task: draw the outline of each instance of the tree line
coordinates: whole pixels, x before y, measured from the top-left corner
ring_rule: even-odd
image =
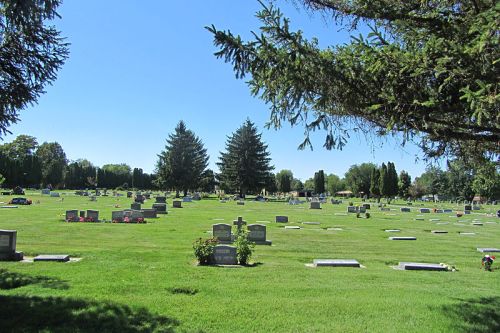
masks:
[[[155,187],[155,176],[145,173],[139,168],[132,168],[125,164],[107,164],[100,167],[94,166],[89,160],[81,159],[69,162],[61,145],[56,142],[49,143],[45,142],[39,145],[36,138],[28,135],[19,135],[10,143],[0,145],[0,181],[4,187],[13,187],[17,186],[38,188],[43,187],[80,189],[101,187],[102,188],[115,188],[120,187],[127,188],[150,189]]]

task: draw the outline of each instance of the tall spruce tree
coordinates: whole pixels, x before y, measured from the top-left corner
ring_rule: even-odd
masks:
[[[267,150],[267,146],[262,142],[261,137],[253,123],[247,119],[243,125],[227,139],[225,152],[221,152],[220,160],[217,164],[220,170],[219,177],[221,187],[229,191],[238,191],[242,198],[249,192],[256,193],[261,191],[270,182],[269,178],[274,167],[270,165],[270,154]]]
[[[377,168],[373,168],[372,171],[371,175],[370,188],[370,195],[373,197],[379,197],[380,195],[380,170]]]
[[[198,188],[204,172],[207,167],[209,158],[202,142],[192,131],[187,129],[184,122],[180,121],[176,127],[174,133],[169,134],[165,148],[158,156],[159,158],[156,169],[157,177],[157,183],[163,188],[175,189],[177,198],[181,190],[186,195],[189,190],[194,190]]]
[[[283,121],[305,125],[306,131],[325,128],[327,132],[325,147],[343,147],[349,136],[349,128],[353,127],[384,134],[402,132],[405,140],[418,140],[427,155],[458,154],[464,157],[487,154],[500,155],[500,101],[499,97],[500,55],[498,27],[499,13],[498,1],[459,1],[439,0],[433,1],[297,0],[309,9],[320,11],[337,23],[355,29],[360,21],[366,23],[371,30],[367,36],[353,37],[349,43],[321,48],[317,38],[307,39],[302,31],[292,29],[292,24],[273,3],[256,14],[262,22],[260,32],[254,32],[254,40],[246,41],[229,31],[220,31],[213,26],[206,28],[214,35],[214,44],[220,49],[215,55],[232,64],[237,77],[246,79],[253,94],[259,96],[270,105],[271,123],[279,128]],[[307,135],[304,144],[310,143]]]

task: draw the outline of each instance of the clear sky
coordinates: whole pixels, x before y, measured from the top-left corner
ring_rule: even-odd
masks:
[[[262,132],[262,138],[268,145],[276,172],[282,169],[291,169],[296,177],[306,181],[319,169],[342,176],[351,165],[366,162],[381,163],[393,160],[398,171],[407,170],[413,178],[424,172],[426,164],[418,158],[423,154],[412,144],[402,148],[392,139],[379,142],[374,146],[363,137],[353,136],[344,151],[327,151],[322,147],[325,133],[313,135],[314,151],[300,151],[296,148],[303,140],[303,129],[286,126],[279,131],[264,129],[269,116],[268,107],[259,99],[252,97],[244,81],[235,79],[231,65],[215,58],[211,34],[203,28],[214,23],[218,29],[228,29],[249,38],[251,30],[257,31],[259,23],[254,14],[261,7],[256,0],[200,0],[196,1],[134,0],[98,0],[76,1],[65,0],[59,9],[62,18],[54,23],[71,44],[70,56],[53,85],[48,87],[37,105],[21,111],[19,123],[10,127],[13,134],[5,137],[3,142],[11,142],[19,133],[35,136],[39,142],[60,142],[69,160],[85,158],[98,166],[110,163],[126,163],[132,167],[142,168],[146,172],[154,171],[157,155],[164,147],[166,138],[180,120],[184,120],[188,128],[201,138],[210,156],[210,167],[215,170],[220,151],[224,150],[227,136],[236,130],[248,116]],[[319,15],[314,15],[294,6],[288,1],[276,1],[292,22],[292,27],[302,29],[306,36],[317,36],[322,46],[348,42],[350,34]]]

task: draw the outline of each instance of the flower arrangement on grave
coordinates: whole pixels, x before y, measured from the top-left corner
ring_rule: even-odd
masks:
[[[93,217],[86,217],[85,220],[85,222],[95,222]]]
[[[123,219],[123,222],[128,223],[130,222],[130,218],[127,216],[126,215]]]
[[[66,220],[66,222],[73,222],[74,218],[73,214],[72,216],[71,214]]]
[[[491,268],[491,267],[493,263],[496,258],[495,256],[485,255],[482,259],[482,266],[484,266],[484,270],[489,271],[493,270]]]
[[[137,223],[145,223],[145,222],[144,218],[140,217],[138,218],[137,219]]]
[[[83,217],[79,217],[79,222],[85,222],[85,218]]]
[[[198,238],[193,244],[194,253],[200,265],[205,265],[210,264],[214,249],[218,242],[216,238],[212,238],[206,239]]]

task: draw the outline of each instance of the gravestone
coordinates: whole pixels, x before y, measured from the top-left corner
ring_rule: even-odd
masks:
[[[280,223],[288,223],[288,216],[276,216],[275,218],[275,222]]]
[[[266,240],[266,226],[261,224],[249,224],[247,228],[249,232],[248,235],[247,239],[252,242],[253,242],[258,245],[271,245],[273,241]]]
[[[420,208],[420,213],[430,213],[430,209],[428,208]]]
[[[55,262],[66,262],[70,260],[70,256],[68,255],[39,255],[32,259],[36,262],[38,261]]]
[[[131,210],[130,218],[130,222],[136,223],[139,222],[144,221],[144,215],[143,211],[139,210]]]
[[[217,239],[220,243],[230,243],[232,242],[232,238],[231,229],[232,229],[231,225],[227,224],[219,223],[220,224],[216,224],[212,225],[212,231],[213,237]]]
[[[50,195],[50,189],[42,189],[41,192],[42,195]]]
[[[237,203],[237,205],[245,205],[245,202],[241,200],[240,199]]]
[[[444,209],[443,212],[446,213],[451,213],[454,211],[451,209]]]
[[[192,199],[198,201],[202,200],[201,199],[201,197],[200,193],[196,192],[193,196]]]
[[[165,203],[154,203],[152,206],[153,210],[154,208],[158,214],[167,214],[167,204]],[[175,201],[174,202],[175,204]]]
[[[411,212],[411,209],[407,207],[401,207],[400,210],[402,212]]]
[[[0,261],[19,261],[23,259],[23,252],[17,252],[16,250],[17,230],[0,230]]]
[[[140,203],[143,204],[145,199],[145,197],[144,196],[139,194],[138,196],[137,194],[134,200],[136,203]]]
[[[92,221],[97,222],[99,221],[99,211],[95,210],[87,210],[86,213],[87,219],[91,219]]]
[[[464,211],[471,211],[472,210],[472,206],[470,205],[464,205]]]
[[[386,229],[385,232],[399,232],[402,230],[398,229]]]
[[[389,240],[399,240],[403,241],[408,240],[415,240],[418,238],[414,237],[389,237]]]
[[[172,207],[175,208],[182,208],[182,201],[178,200],[174,200],[173,203]]]
[[[90,201],[95,202],[97,201],[96,196],[90,196],[89,199]]]
[[[79,211],[79,218],[82,219],[83,218],[84,220],[85,216],[85,211]]]
[[[78,214],[79,214],[78,210],[67,210],[65,216],[65,220],[69,222],[77,222],[79,221],[79,217]]]
[[[164,196],[158,196],[156,197],[155,198],[155,202],[158,203],[166,203],[166,197]]]
[[[297,230],[301,229],[300,226],[286,226],[283,228],[288,229]]]
[[[112,221],[115,222],[123,222],[124,215],[124,211],[113,211],[112,214]]]
[[[357,213],[358,211],[358,207],[354,206],[348,206],[347,208],[347,212],[350,213]]]
[[[441,230],[432,230],[434,231],[430,231],[434,234],[447,234],[448,232],[449,231]]]
[[[435,213],[440,213],[440,214],[445,212],[441,209],[437,209],[436,208]]]
[[[483,253],[488,252],[500,252],[500,249],[496,248],[477,248],[478,251]]]
[[[314,259],[312,264],[316,267],[355,267],[359,268],[360,266],[359,262],[357,260],[351,259]]]
[[[331,201],[332,204],[337,205],[342,203],[342,201],[338,200],[332,198]]]
[[[134,210],[141,210],[141,203],[135,202],[131,204],[131,209]]]
[[[307,225],[319,225],[322,223],[318,222],[311,222],[305,221],[307,222],[302,222],[302,224]]]
[[[310,209],[321,209],[321,203],[318,201],[311,201],[310,204]]]
[[[416,270],[437,271],[446,271],[449,269],[439,264],[421,263],[399,262],[399,267],[405,270]]]
[[[132,198],[133,194],[132,192],[128,191],[127,194],[127,198]]]
[[[361,206],[368,210],[372,209],[371,208],[371,205],[366,203]]]
[[[381,207],[380,210],[383,211],[390,211],[390,208],[386,207]]]
[[[358,212],[361,213],[366,213],[366,208],[362,206],[358,207],[356,208],[358,208]]]
[[[185,202],[192,202],[192,197],[188,196],[184,196],[186,197],[183,197],[182,201]]]
[[[50,192],[50,197],[60,197],[60,193],[56,192]]]
[[[237,251],[236,247],[231,246],[227,245],[216,245],[214,248],[213,254],[213,258],[212,262],[217,265],[236,265],[238,264],[237,255]]]
[[[233,221],[233,225],[236,225],[238,230],[238,234],[241,231],[242,227],[242,226],[247,224],[247,222],[243,220],[244,219],[240,216],[238,216],[237,220],[235,220]]]
[[[466,210],[465,209],[464,214],[467,215],[471,214],[471,211],[470,210]]]
[[[157,210],[153,208],[154,209],[142,209],[141,211],[143,212],[144,218],[157,218]]]

